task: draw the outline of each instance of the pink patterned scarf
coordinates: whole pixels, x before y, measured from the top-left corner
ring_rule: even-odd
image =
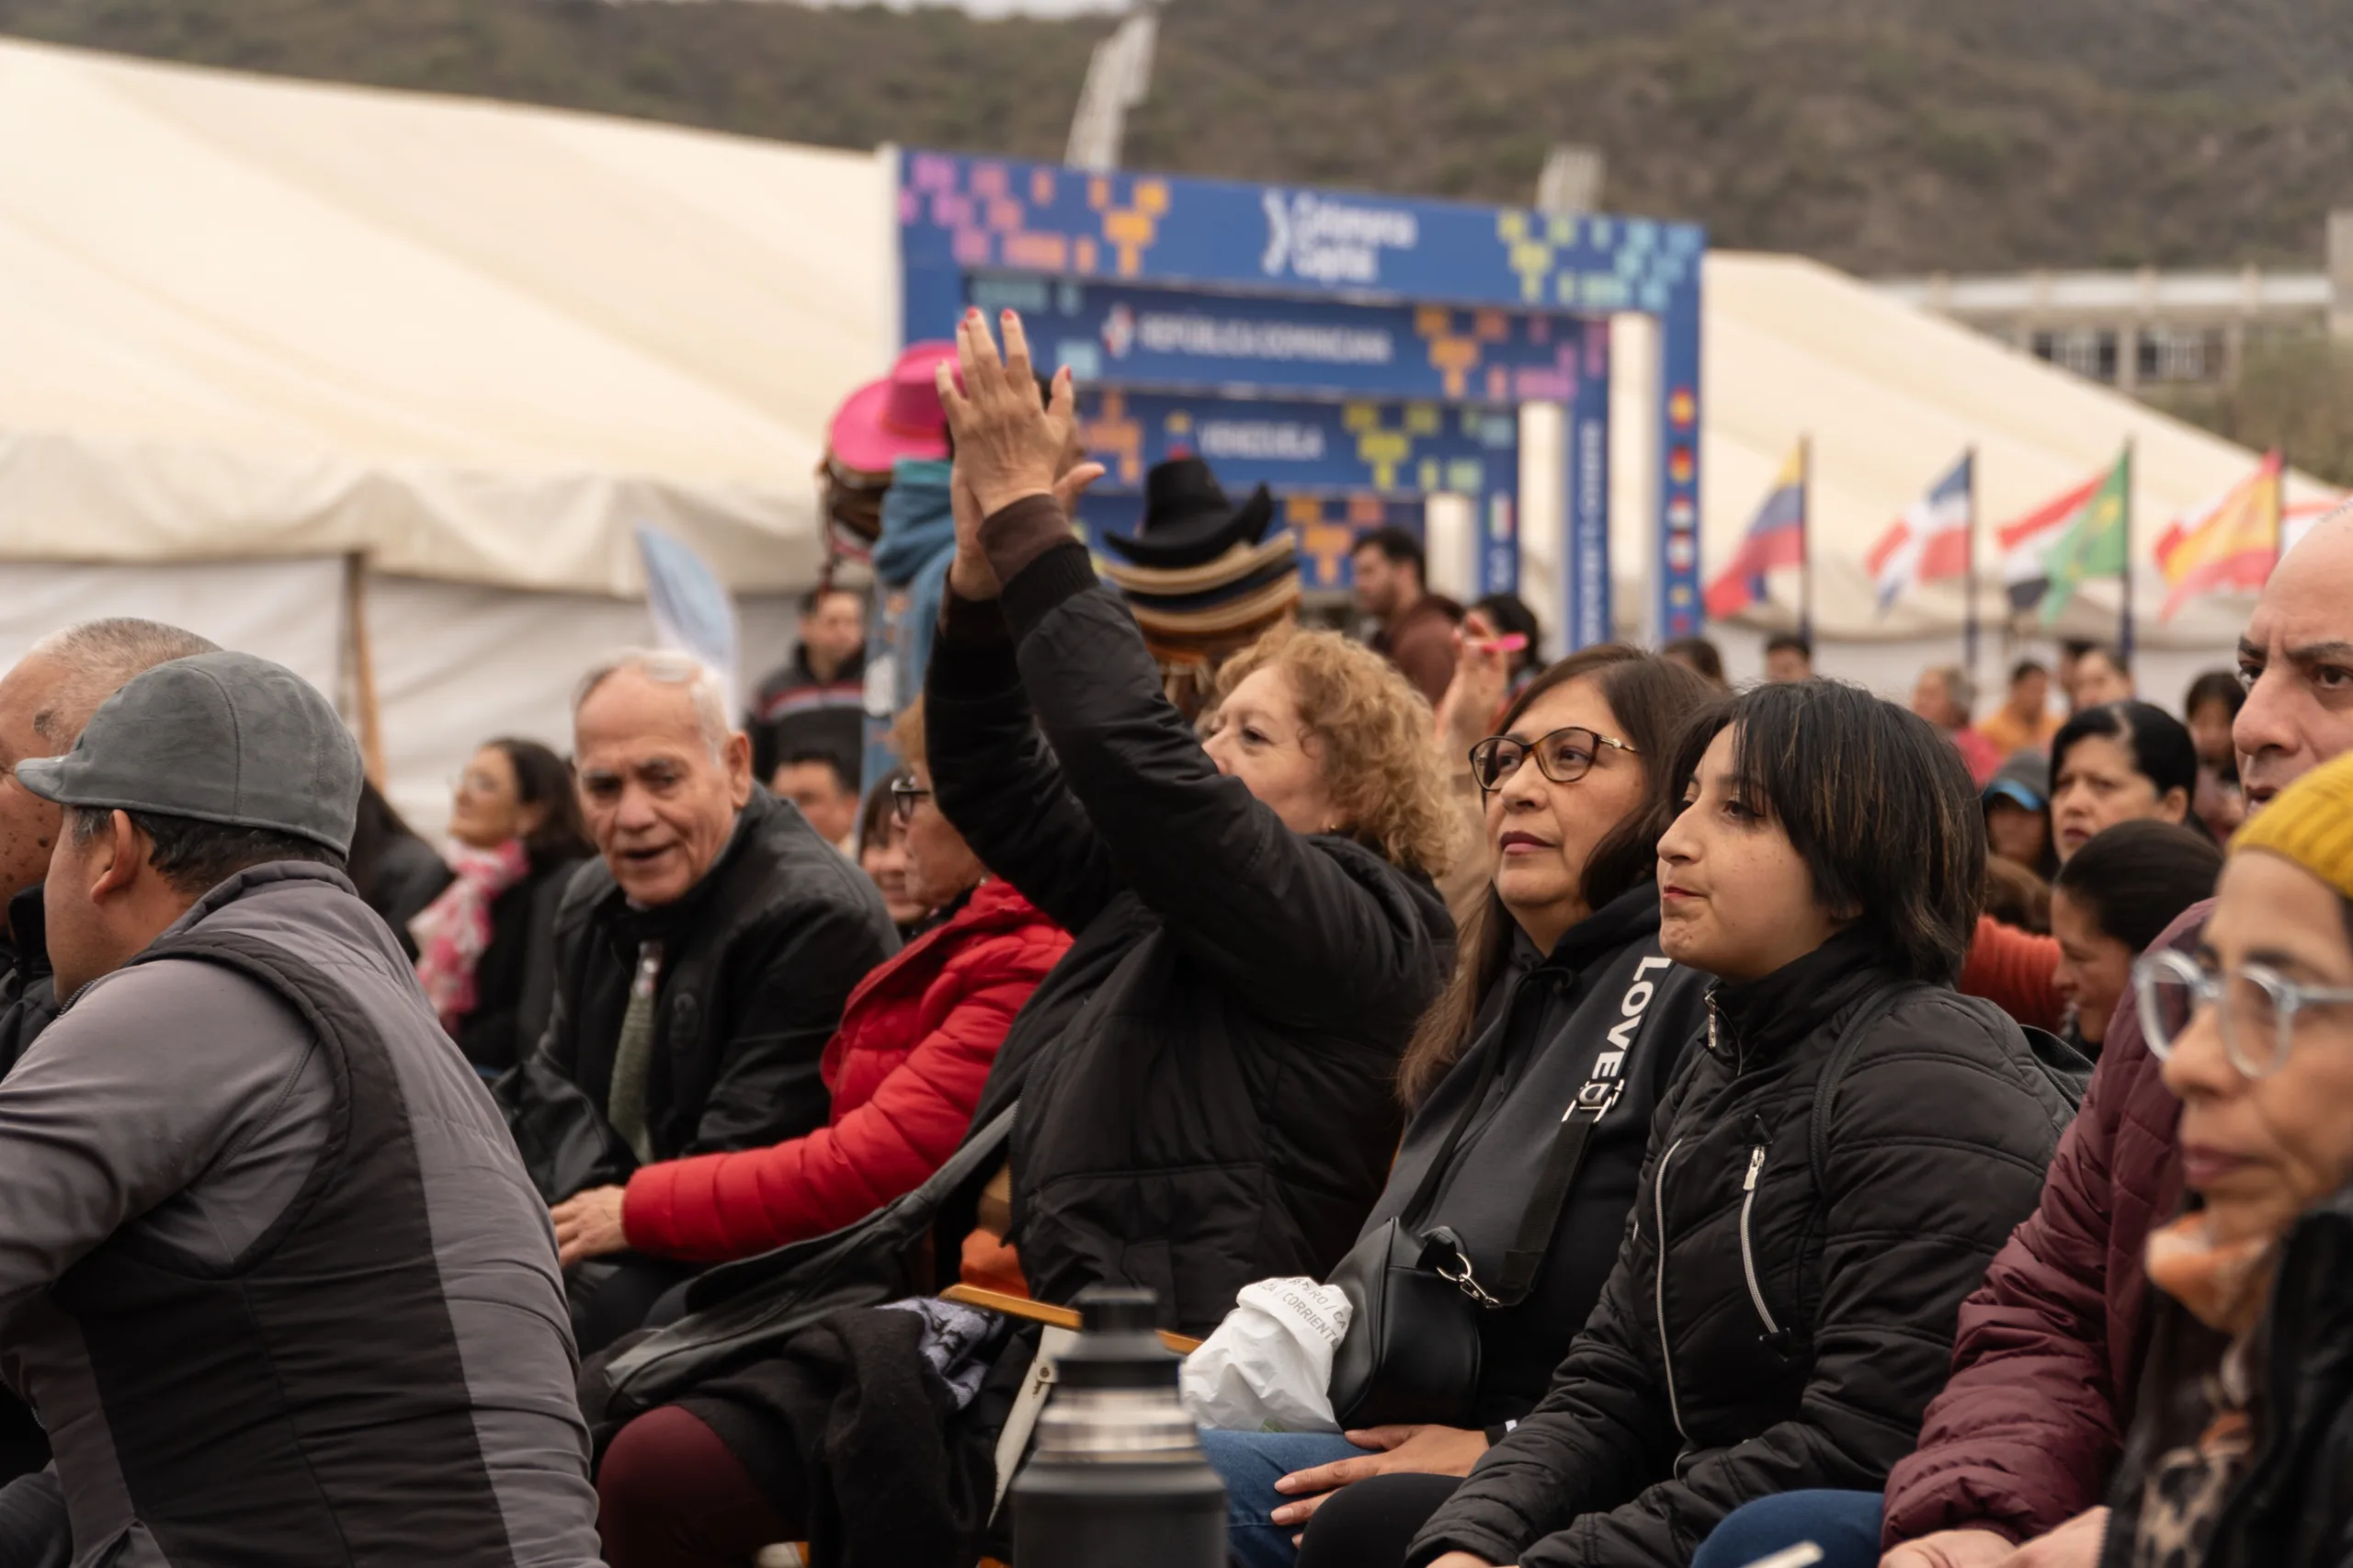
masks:
[[[410,931],[420,950],[415,971],[423,990],[445,1028],[453,1033],[477,1003],[476,968],[491,939],[491,904],[529,872],[529,861],[524,844],[518,837],[488,850],[462,848],[452,858],[453,880],[432,903],[410,921]]]

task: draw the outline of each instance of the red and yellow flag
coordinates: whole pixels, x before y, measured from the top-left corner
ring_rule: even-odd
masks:
[[[2156,544],[2156,560],[2170,588],[2159,618],[2169,620],[2188,599],[2223,588],[2261,589],[2278,558],[2282,517],[2283,465],[2280,452],[2268,453],[2256,470],[2209,506],[2169,526]]]

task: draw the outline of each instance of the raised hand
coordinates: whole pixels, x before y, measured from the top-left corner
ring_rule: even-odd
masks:
[[[1055,375],[1050,405],[1040,408],[1026,335],[1017,314],[1008,310],[1002,317],[1006,351],[1002,358],[982,313],[972,309],[959,322],[958,345],[963,386],[960,392],[946,365],[938,370],[938,386],[956,447],[956,467],[983,518],[1027,496],[1053,494],[1075,422],[1074,396],[1067,369]]]

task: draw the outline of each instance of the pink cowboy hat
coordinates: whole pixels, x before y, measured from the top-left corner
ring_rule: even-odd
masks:
[[[848,468],[876,473],[888,473],[898,458],[940,460],[949,456],[947,425],[936,387],[935,367],[944,360],[953,369],[958,359],[954,344],[936,341],[915,344],[903,352],[887,378],[869,384],[853,393],[837,411],[828,432],[828,446],[835,459]]]

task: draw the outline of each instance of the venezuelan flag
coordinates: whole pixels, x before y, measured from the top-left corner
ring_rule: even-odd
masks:
[[[1802,442],[1790,455],[1744,536],[1739,550],[1705,591],[1705,613],[1711,619],[1724,619],[1767,598],[1767,572],[1803,564],[1806,551],[1807,498],[1805,449]]]

